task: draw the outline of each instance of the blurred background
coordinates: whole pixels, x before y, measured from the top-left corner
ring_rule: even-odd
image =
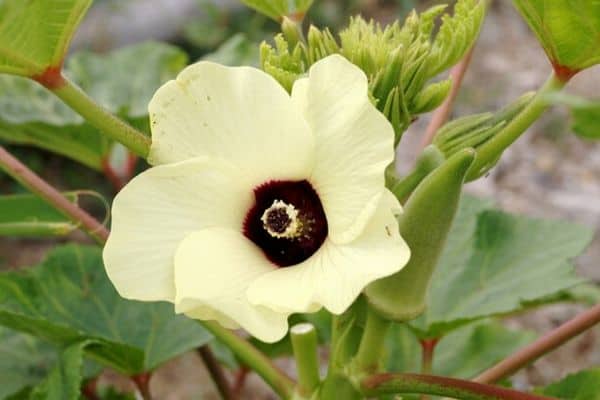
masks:
[[[585,141],[571,133],[569,117],[565,110],[553,108],[523,137],[505,153],[497,167],[486,177],[467,186],[468,191],[479,196],[491,198],[504,210],[536,217],[562,219],[581,223],[596,229],[596,238],[586,253],[577,260],[579,274],[600,283],[600,142]],[[86,50],[105,52],[127,45],[148,40],[167,41],[183,49],[192,61],[204,58],[228,64],[258,65],[258,43],[273,37],[278,25],[233,0],[96,0],[76,36],[71,51]],[[491,6],[453,112],[453,117],[498,109],[527,90],[536,90],[550,72],[550,67],[539,45],[508,0],[495,0]],[[421,9],[440,3],[436,1],[400,0],[316,0],[305,21],[321,27],[328,26],[334,31],[346,25],[348,16],[358,14],[386,23],[401,19],[413,8]],[[517,375],[515,381],[518,387],[536,386],[558,379],[570,372],[589,366],[600,366],[600,327],[596,327],[557,351],[548,355]],[[11,146],[11,151],[42,176],[62,189],[91,188],[111,199],[115,191],[102,174],[62,157],[29,147]],[[162,367],[153,379],[152,386],[158,399],[218,399],[199,357],[191,353]],[[0,268],[15,268],[36,263],[57,240],[0,239]],[[547,331],[573,316],[582,306],[560,304],[507,320],[507,324],[542,332]],[[406,133],[399,148],[398,170],[406,172],[417,155],[420,141],[430,115],[423,115]],[[568,87],[568,92],[588,97],[600,97],[600,68],[596,67],[575,77]],[[245,387],[245,399],[265,399],[271,396],[259,381],[251,377]],[[0,176],[0,192],[9,193],[23,190],[4,176]],[[105,210],[93,200],[88,206],[102,216]],[[87,240],[81,233],[75,233],[63,240]],[[133,76],[142,65],[120,73]],[[108,374],[105,379],[119,381],[118,377]],[[291,369],[283,359],[281,364]]]

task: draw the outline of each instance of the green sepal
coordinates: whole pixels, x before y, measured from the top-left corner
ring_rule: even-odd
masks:
[[[296,46],[290,53],[290,46],[282,34],[279,34],[274,38],[276,47],[274,48],[265,42],[262,42],[260,46],[260,64],[264,71],[275,78],[288,92],[291,92],[293,84],[305,71],[305,66],[300,56],[300,47]]]
[[[476,145],[477,157],[467,176],[467,181],[472,181],[486,174],[498,161],[506,149],[515,141],[546,111],[550,104],[547,98],[553,94],[561,90],[567,82],[561,79],[555,74],[551,74],[544,84],[530,100],[526,99],[526,103],[520,111],[509,108],[506,114],[508,117],[504,126],[486,140]]]
[[[557,75],[561,80],[568,80],[577,72],[600,63],[600,2],[588,0],[555,1],[547,0],[513,0],[513,3],[526,21],[537,37],[554,67]]]
[[[261,50],[261,64],[264,70],[281,83],[287,90],[291,90],[294,81],[303,75],[316,61],[333,54],[340,54],[363,70],[369,81],[369,91],[374,103],[393,125],[397,144],[403,133],[419,113],[427,112],[439,105],[449,92],[450,82],[442,82],[426,85],[429,80],[458,61],[472,46],[478,34],[485,12],[485,2],[474,0],[459,0],[455,5],[453,15],[443,15],[440,29],[436,32],[436,20],[446,10],[446,6],[436,6],[419,14],[413,11],[401,25],[398,21],[384,27],[373,21],[367,21],[360,17],[351,18],[347,27],[340,31],[338,41],[328,29],[320,30],[313,26],[309,28],[305,42],[297,40],[294,33],[289,41],[285,39],[289,34],[276,36],[274,46],[263,44]]]
[[[301,28],[301,24],[298,23],[288,17],[284,16],[281,23],[281,30],[283,35],[289,46],[293,48],[299,43],[303,40]]]
[[[494,114],[489,112],[462,117],[454,120],[441,127],[434,138],[433,145],[448,158],[466,148],[472,148],[477,150],[491,140],[498,134],[531,103],[535,95],[532,91],[521,96],[517,99]],[[468,179],[470,181],[478,178],[486,173],[495,165],[501,154],[497,154],[478,174],[471,173]]]
[[[414,97],[411,108],[415,114],[419,114],[428,112],[440,106],[449,93],[452,86],[452,80],[445,80],[440,82],[434,83],[426,87]]]
[[[424,179],[409,198],[399,219],[399,230],[411,250],[411,258],[407,265],[400,271],[392,276],[375,281],[366,288],[365,293],[370,306],[387,318],[398,321],[405,321],[413,319],[423,312],[426,306],[425,302],[431,277],[440,255],[457,209],[465,176],[475,158],[475,150],[466,149],[453,156]]]

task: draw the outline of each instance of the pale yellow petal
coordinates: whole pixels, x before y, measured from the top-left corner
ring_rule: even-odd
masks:
[[[327,240],[317,252],[306,261],[296,266],[281,268],[260,277],[251,284],[248,291],[248,297],[253,304],[263,305],[282,312],[307,312],[316,305],[321,305],[333,313],[339,314],[345,311],[368,284],[375,280],[392,274],[400,270],[407,262],[410,256],[410,251],[398,232],[398,225],[394,214],[400,209],[399,203],[389,191],[385,190],[376,211],[359,237],[350,243],[339,245]]]
[[[394,159],[394,134],[392,126],[382,114],[373,106],[369,99],[367,78],[361,70],[339,55],[334,55],[323,59],[313,65],[309,72],[308,82],[297,83],[293,89],[294,104],[303,112],[315,137],[316,149],[315,167],[310,180],[320,196],[328,219],[330,240],[339,244],[346,243],[356,238],[362,231],[378,204],[384,185],[384,170]]]
[[[156,92],[149,105],[152,134],[152,143],[149,159],[152,164],[171,163],[199,156],[219,157],[235,164],[245,170],[255,185],[262,183],[266,180],[296,180],[306,178],[312,170],[314,155],[314,139],[302,115],[292,104],[290,96],[272,77],[257,69],[248,67],[227,67],[209,62],[199,62],[188,67],[180,73],[176,79],[165,84]]]
[[[189,300],[187,306],[192,310],[185,312],[185,315],[193,319],[203,320],[208,321],[216,321],[224,327],[228,329],[236,330],[240,329],[240,325],[236,322],[222,313],[210,307],[198,302],[198,301]]]
[[[175,294],[173,258],[177,247],[182,239],[190,233],[207,227],[224,226],[241,231],[246,212],[254,201],[251,188],[243,186],[236,168],[224,162],[205,159],[192,159],[179,163],[154,167],[135,177],[115,198],[112,207],[112,222],[111,233],[104,249],[104,262],[109,277],[120,294],[126,298],[142,300],[162,300],[173,301]]]
[[[296,109],[300,111],[302,115],[306,115],[307,111],[308,101],[308,96],[309,78],[302,78],[295,81],[292,90],[291,98],[293,104]]]
[[[221,228],[210,228],[193,233],[186,237],[178,248],[175,257],[176,307],[177,312],[188,313],[200,319],[215,319],[220,322],[224,322],[212,309],[238,324],[252,335],[265,342],[273,342],[282,338],[287,333],[287,318],[290,313],[279,313],[265,307],[250,304],[246,295],[247,288],[255,279],[277,268],[267,260],[261,250],[236,230]]]

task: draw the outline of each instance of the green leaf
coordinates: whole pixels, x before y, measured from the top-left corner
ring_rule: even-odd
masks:
[[[247,36],[242,33],[238,33],[230,37],[213,52],[202,57],[203,60],[211,61],[225,65],[232,66],[240,66],[244,65],[251,66],[258,66],[259,62],[259,48],[258,44],[248,39]]]
[[[13,195],[0,196],[0,236],[58,236],[65,235],[77,228],[76,225],[46,202],[35,195],[27,194]],[[63,193],[72,203],[77,203],[78,196],[76,192]]]
[[[188,59],[186,54],[178,48],[168,44],[157,42],[145,42],[112,51],[106,55],[102,55],[90,52],[82,52],[75,54],[67,60],[65,74],[75,82],[88,94],[103,106],[113,112],[129,119],[134,119],[147,116],[147,109],[149,101],[161,84],[174,77],[187,63]]]
[[[82,89],[102,105],[141,129],[148,131],[147,105],[156,89],[164,82],[174,77],[187,63],[187,56],[180,49],[166,44],[148,42],[116,50],[106,55],[99,55],[87,52],[79,53],[69,58],[65,68],[65,74],[82,87]],[[111,150],[112,143],[54,96],[34,82],[20,77],[0,76],[0,139],[10,143],[36,146],[71,158],[91,168],[98,170],[103,169],[103,162]]]
[[[136,394],[132,393],[120,392],[111,386],[105,386],[98,389],[97,395],[99,400],[137,400]]]
[[[80,388],[83,377],[82,369],[84,348],[91,343],[83,341],[71,345],[64,350],[60,356],[57,364],[50,372],[46,379],[45,379],[32,390],[29,396],[29,400],[78,400],[80,397]]]
[[[562,380],[547,387],[536,391],[537,393],[566,400],[600,400],[600,368],[583,371],[568,376]]]
[[[514,215],[491,209],[489,203],[470,197],[465,197],[450,233],[447,243],[433,278],[428,297],[428,307],[425,313],[410,325],[424,337],[439,337],[467,322],[495,315],[520,311],[529,303],[569,288],[584,281],[575,276],[571,260],[583,251],[592,238],[592,232],[589,228],[566,222],[540,220]]]
[[[301,21],[305,14],[312,4],[313,0],[241,0],[245,5],[269,17],[276,21],[280,22],[283,17],[288,17],[292,19]]]
[[[98,366],[89,363],[85,364],[83,358],[84,348],[89,345],[90,341],[83,341],[72,344],[60,351],[58,355],[56,349],[51,349],[49,344],[40,341],[30,336],[2,328],[0,328],[0,338],[11,348],[4,348],[0,346],[0,352],[3,356],[0,366],[0,399],[15,400],[19,399],[36,400],[79,400],[82,382],[85,377],[97,376],[101,371]]]
[[[433,365],[433,373],[437,375],[468,379],[490,367],[505,357],[534,340],[536,336],[533,332],[509,329],[503,326],[500,322],[489,320],[463,326],[441,339],[435,347]],[[421,366],[421,352],[420,345],[415,335],[406,325],[394,324],[388,337],[387,344],[388,353],[386,365],[389,371],[420,372]]]
[[[16,332],[12,330],[0,326],[0,399],[3,399],[20,391],[27,387],[33,386],[37,384],[45,378],[57,360],[56,351],[50,344],[40,341],[29,335]]]
[[[60,67],[72,36],[93,0],[1,0],[0,5],[0,72],[32,77],[41,74],[50,67]]]
[[[54,250],[43,263],[30,269],[0,274],[0,324],[50,341],[64,347],[76,341],[89,340],[95,343],[86,348],[86,353],[98,361],[127,374],[134,374],[149,370],[174,357],[209,341],[211,336],[196,323],[182,316],[174,314],[172,305],[164,303],[147,303],[125,300],[118,295],[107,277],[103,267],[100,248],[69,245]]]
[[[570,110],[572,118],[572,124],[571,129],[579,136],[586,139],[600,139],[600,101],[593,101],[578,97],[561,93],[557,93],[549,97],[549,100],[555,103],[565,104]]]
[[[522,15],[541,43],[551,62],[558,68],[557,73],[562,69],[567,69],[566,73],[573,73],[600,63],[600,2],[592,0],[572,0],[566,1],[544,0],[513,0],[513,3]]]

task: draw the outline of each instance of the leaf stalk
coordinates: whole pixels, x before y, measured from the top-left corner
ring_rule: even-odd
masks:
[[[491,368],[485,371],[474,379],[475,382],[486,383],[493,383],[507,377],[547,353],[559,347],[564,343],[599,323],[600,323],[600,304],[597,304],[551,331],[527,346],[513,354]]]
[[[48,89],[95,127],[108,137],[121,143],[137,155],[146,158],[149,152],[151,142],[150,138],[110,112],[96,102],[84,92],[74,83],[67,78],[61,75],[63,80],[59,86],[47,86]]]

